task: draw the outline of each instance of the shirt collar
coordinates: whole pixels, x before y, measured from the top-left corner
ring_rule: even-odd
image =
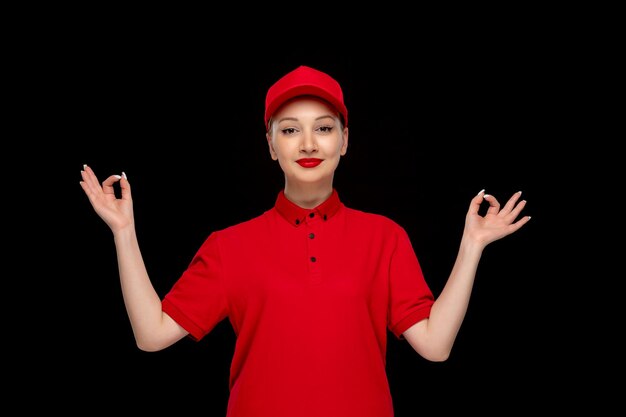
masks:
[[[276,200],[275,208],[279,214],[291,224],[296,227],[304,223],[307,218],[314,218],[316,215],[324,221],[329,220],[333,215],[337,213],[341,205],[341,203],[337,191],[333,189],[331,196],[318,206],[312,209],[306,209],[299,206],[287,199],[283,190],[280,191]]]

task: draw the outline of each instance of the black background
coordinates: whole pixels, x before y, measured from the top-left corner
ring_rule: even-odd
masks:
[[[571,278],[559,270],[572,253],[555,253],[567,240],[562,234],[562,205],[570,196],[564,189],[577,182],[578,173],[554,164],[565,148],[557,139],[568,118],[563,109],[573,99],[568,72],[571,56],[568,49],[552,40],[513,36],[478,42],[460,38],[420,43],[401,53],[382,47],[351,54],[326,44],[303,48],[218,48],[218,42],[141,33],[123,39],[102,33],[83,37],[69,33],[38,42],[33,81],[40,88],[38,105],[48,110],[41,121],[54,138],[37,149],[43,156],[54,155],[54,190],[63,194],[51,204],[56,207],[38,239],[49,255],[44,325],[37,324],[40,344],[30,344],[37,371],[34,386],[49,387],[63,376],[63,389],[49,403],[63,410],[75,407],[75,397],[103,410],[120,406],[156,410],[175,404],[177,409],[224,416],[228,395],[228,376],[235,336],[226,320],[198,344],[186,339],[161,352],[148,353],[137,350],[121,298],[112,234],[92,209],[79,185],[81,164],[89,164],[100,178],[125,171],[132,185],[137,232],[148,271],[158,293],[164,295],[210,232],[258,215],[271,207],[284,182],[279,166],[270,159],[264,135],[263,116],[265,91],[282,74],[304,63],[329,73],[342,84],[350,119],[350,146],[336,173],[335,184],[345,205],[386,215],[407,228],[428,282],[436,295],[442,290],[455,258],[469,201],[482,187],[503,202],[520,189],[532,219],[522,230],[488,247],[481,260],[469,309],[449,361],[430,364],[389,333],[387,359],[389,380],[398,417],[416,415],[415,407],[442,411],[462,405],[466,410],[507,412],[511,409],[535,409],[547,401],[558,409],[560,401],[553,388],[577,374],[568,364],[579,357],[571,352],[569,323],[565,320],[563,282]]]

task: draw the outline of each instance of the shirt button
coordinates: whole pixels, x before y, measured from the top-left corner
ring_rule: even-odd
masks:
[[[310,233],[309,236],[310,239],[312,239],[316,236],[315,235],[314,233]]]
[[[315,214],[312,212],[309,214],[310,219],[311,218],[313,218]]]
[[[316,257],[312,257],[310,258],[311,262],[316,262]]]

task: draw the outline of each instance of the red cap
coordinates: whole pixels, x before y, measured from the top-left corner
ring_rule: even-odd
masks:
[[[265,109],[265,117],[264,117],[266,128],[271,117],[278,108],[288,100],[297,96],[306,95],[311,95],[324,99],[334,106],[343,118],[344,126],[347,126],[348,118],[348,114],[347,109],[344,103],[342,90],[338,82],[327,74],[307,66],[299,66],[299,67],[283,76],[273,85],[269,89],[266,96]]]

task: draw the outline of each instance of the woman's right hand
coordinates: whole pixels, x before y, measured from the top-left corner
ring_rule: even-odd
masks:
[[[114,234],[126,228],[134,227],[134,222],[131,191],[130,185],[124,173],[121,175],[112,175],[107,178],[100,184],[93,170],[88,166],[84,164],[84,170],[81,171],[82,180],[80,184],[95,211],[105,222],[110,228]],[[114,191],[114,184],[119,181],[121,188],[121,198],[117,198]]]

